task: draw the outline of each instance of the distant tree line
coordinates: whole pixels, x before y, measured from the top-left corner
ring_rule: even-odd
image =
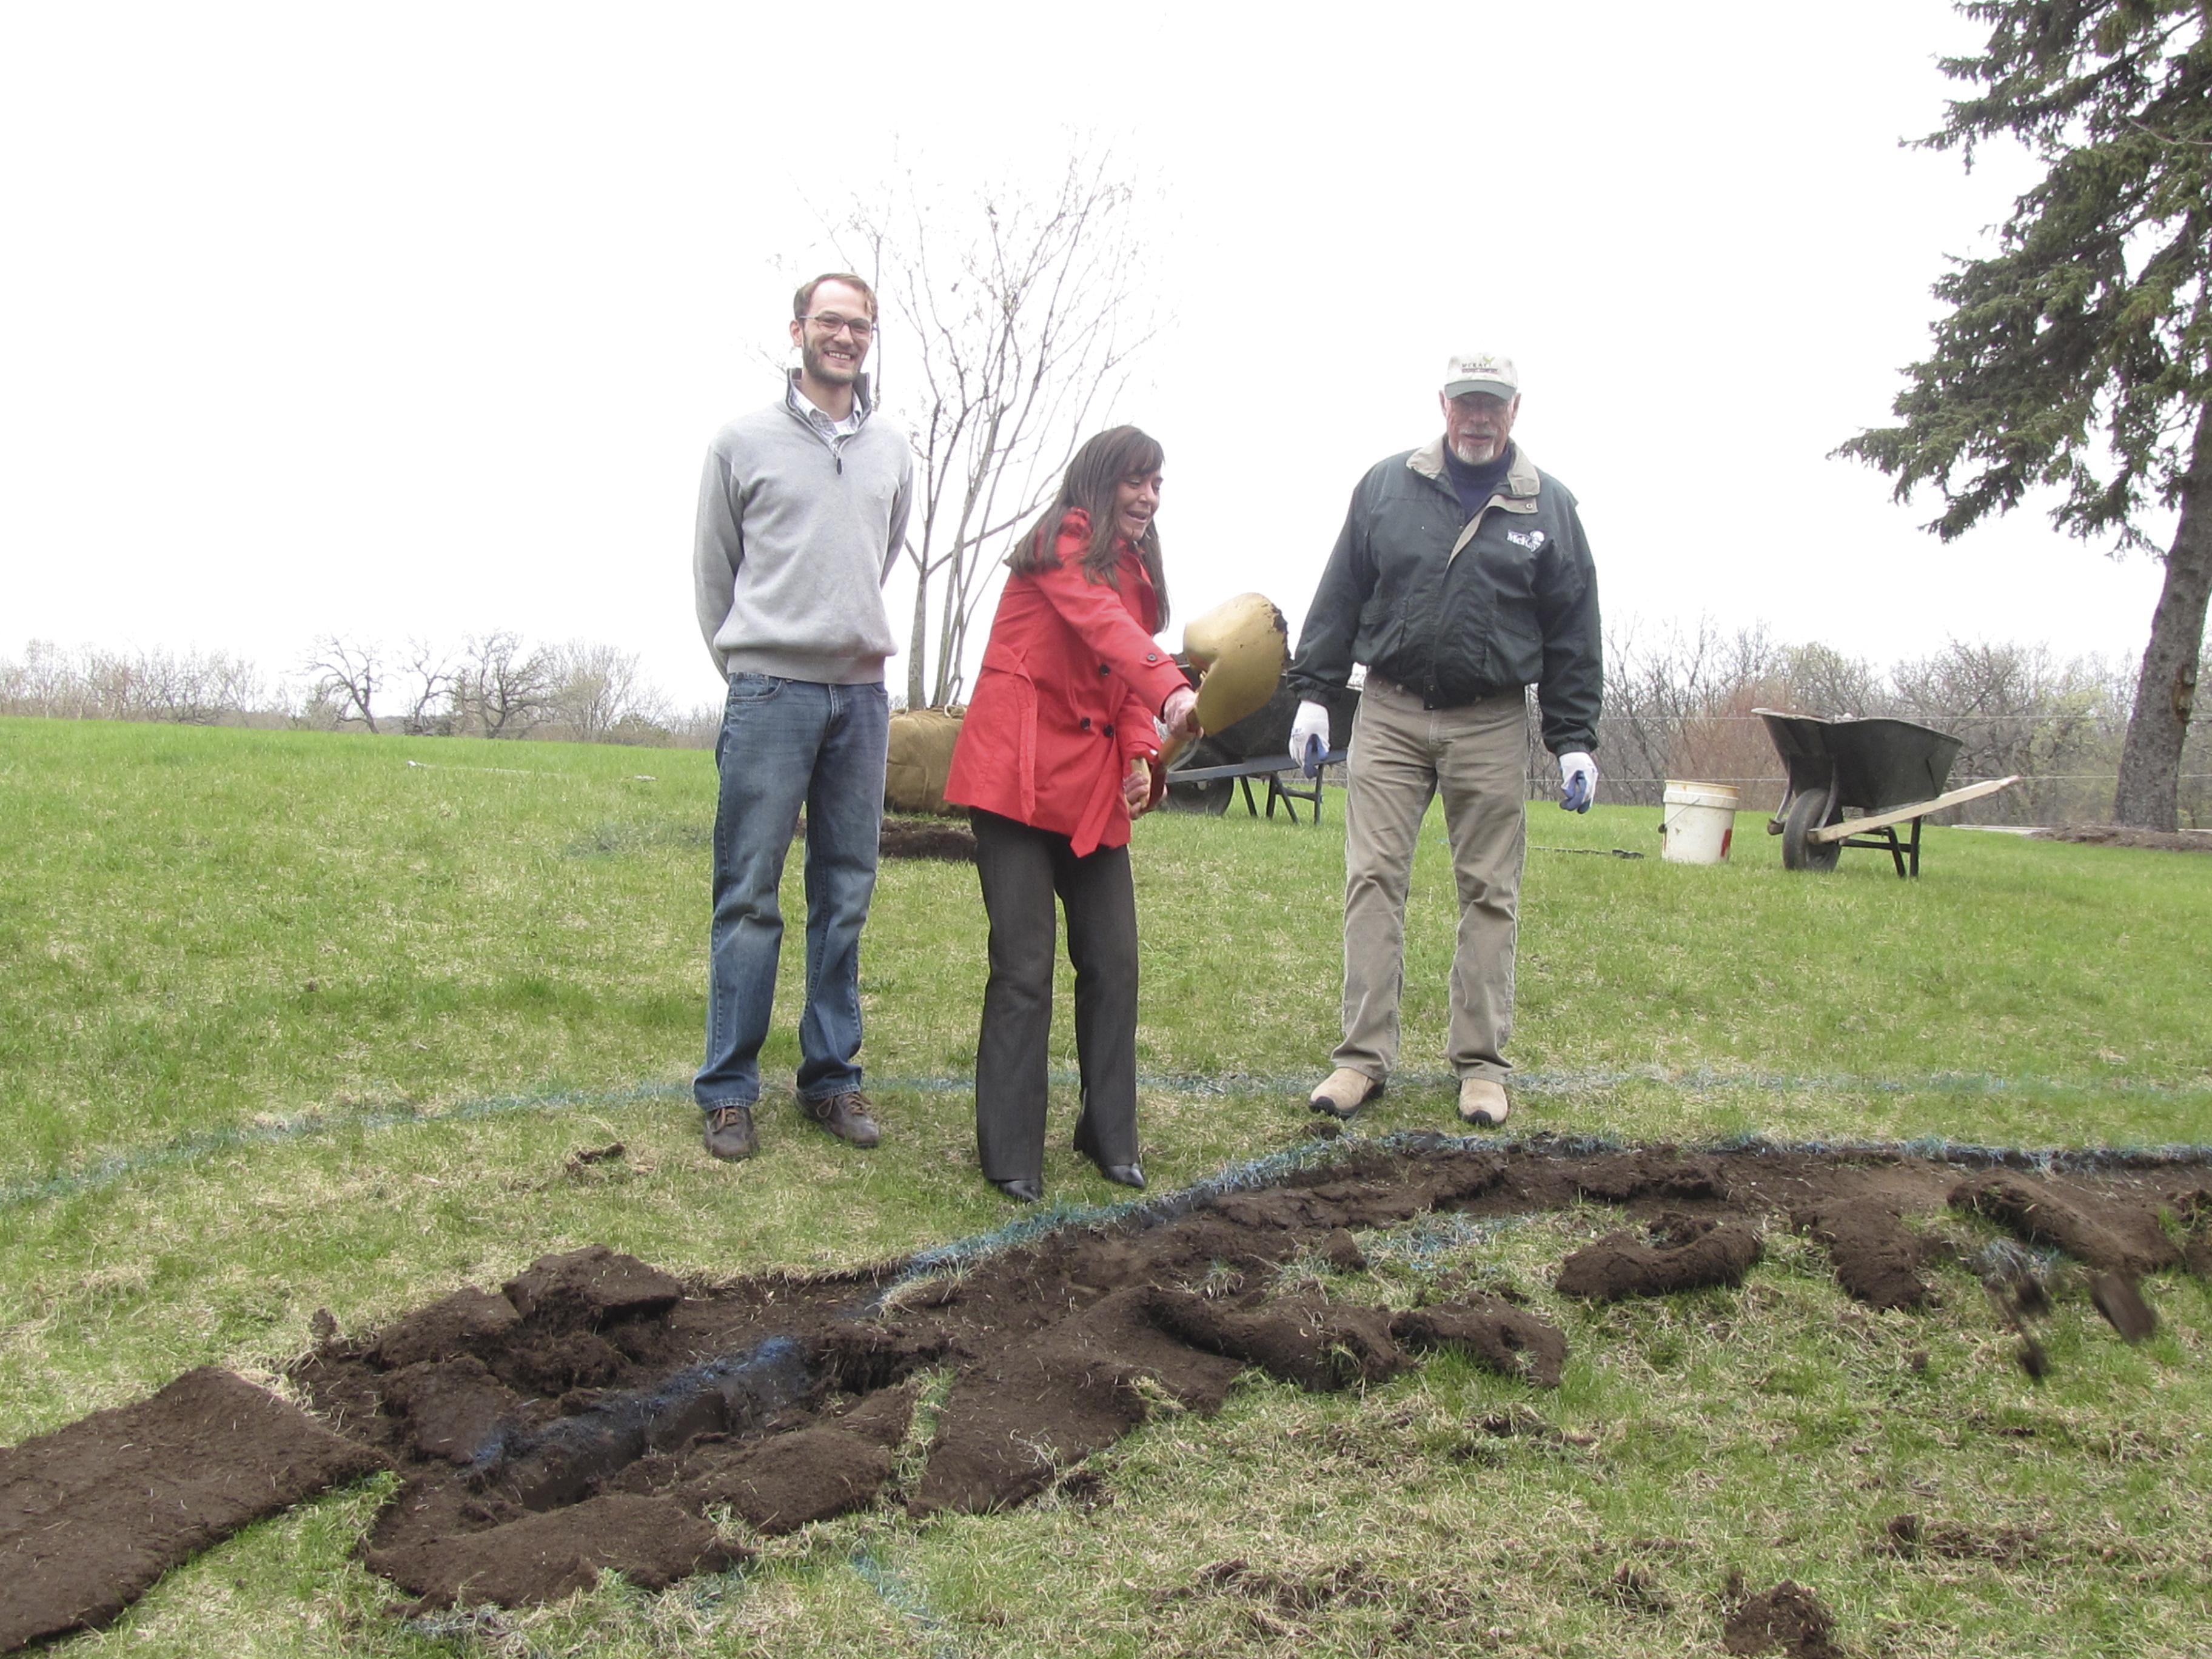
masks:
[[[0,714],[511,739],[526,738],[657,745],[712,744],[719,708],[679,712],[645,673],[636,653],[586,640],[532,644],[512,630],[492,630],[444,645],[413,639],[398,646],[336,634],[318,638],[292,675],[273,678],[242,659],[222,651],[66,649],[34,640],[19,659],[0,656]]]
[[[1748,808],[1771,808],[1779,799],[1784,771],[1755,708],[1829,717],[1890,715],[1934,726],[1964,740],[1951,783],[2018,774],[2024,782],[1963,810],[1968,821],[2053,823],[2106,821],[2137,679],[2133,665],[2088,657],[2060,660],[2046,647],[1954,641],[1936,653],[1880,665],[1820,644],[1778,643],[1762,626],[1729,631],[1706,621],[1686,630],[1613,629],[1607,634],[1606,712],[1599,725],[1605,801],[1658,805],[1668,779],[1735,784]],[[678,711],[644,673],[636,653],[582,641],[531,645],[514,631],[495,629],[441,647],[414,640],[396,647],[332,635],[318,639],[291,676],[273,679],[244,659],[223,652],[65,650],[34,641],[20,659],[0,658],[0,714],[391,733],[711,747],[720,720],[719,702]],[[2193,721],[2180,769],[2179,822],[2212,828],[2212,729]],[[1531,721],[1530,794],[1547,794],[1557,769],[1542,753]]]
[[[1644,634],[1632,626],[1607,635],[1605,714],[1599,725],[1604,800],[1657,805],[1668,779],[1735,784],[1747,808],[1771,809],[1779,800],[1785,772],[1757,708],[1830,718],[1892,716],[1932,726],[1960,738],[1964,745],[1950,772],[1950,785],[2018,774],[2022,783],[1935,820],[2044,824],[2108,821],[2138,678],[2135,665],[2091,656],[2060,660],[2045,646],[1954,641],[1934,653],[1881,665],[1818,644],[1782,644],[1759,626],[1728,632],[1706,621],[1690,629]],[[2179,823],[2212,828],[2212,732],[2195,721],[2180,764]],[[1531,793],[1543,794],[1558,769],[1543,758],[1531,729]]]

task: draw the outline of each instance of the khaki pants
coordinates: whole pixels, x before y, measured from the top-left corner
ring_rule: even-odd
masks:
[[[1459,919],[1450,987],[1448,1057],[1455,1075],[1504,1080],[1513,1006],[1517,892],[1524,853],[1523,771],[1526,702],[1519,692],[1452,708],[1425,710],[1418,696],[1370,674],[1362,695],[1349,749],[1344,947],[1343,1042],[1334,1053],[1334,1063],[1383,1080],[1397,1060],[1406,899],[1419,829],[1431,798],[1441,791],[1457,890]]]

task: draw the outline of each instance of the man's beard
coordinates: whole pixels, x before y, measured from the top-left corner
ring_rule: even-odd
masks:
[[[802,345],[802,364],[806,375],[819,384],[838,386],[855,384],[860,373],[859,366],[848,360],[831,361],[819,349],[811,345]]]
[[[1470,438],[1451,440],[1449,446],[1453,454],[1463,465],[1481,466],[1493,464],[1504,453],[1508,441],[1503,437],[1490,441]],[[1480,446],[1480,453],[1470,453],[1479,442]]]

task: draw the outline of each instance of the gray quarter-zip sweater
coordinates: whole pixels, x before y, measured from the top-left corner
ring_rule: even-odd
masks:
[[[842,439],[826,435],[805,417],[793,376],[781,401],[732,422],[712,441],[702,480],[695,546],[695,597],[700,627],[722,675],[748,672],[829,684],[879,684],[897,644],[880,592],[903,544],[913,489],[912,451],[902,432],[872,412],[865,378],[857,389],[860,428]]]

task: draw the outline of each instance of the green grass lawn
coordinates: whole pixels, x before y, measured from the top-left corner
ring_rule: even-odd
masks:
[[[866,1158],[830,1145],[788,1109],[802,912],[795,860],[761,1157],[738,1167],[705,1159],[686,1085],[701,1043],[712,767],[699,753],[0,720],[0,1443],[142,1395],[204,1361],[267,1375],[304,1348],[319,1306],[357,1332],[469,1281],[494,1285],[543,1252],[603,1242],[694,1276],[851,1266],[993,1229],[1010,1210],[974,1171],[969,1074],[983,969],[981,908],[968,866],[887,864],[864,949],[867,1066],[887,1141]],[[1558,1304],[1545,1266],[1608,1220],[1581,1212],[1449,1242],[1449,1261],[1514,1277],[1574,1345],[1567,1387],[1543,1396],[1441,1360],[1366,1395],[1316,1399],[1261,1383],[1210,1422],[1164,1418],[1099,1460],[1115,1501],[915,1524],[884,1510],[778,1540],[757,1568],[646,1598],[614,1583],[551,1610],[440,1624],[385,1617],[388,1590],[349,1559],[379,1494],[343,1493],[256,1528],[179,1571],[87,1653],[1257,1653],[1715,1651],[1725,1572],[1814,1583],[1856,1652],[2198,1653],[2212,1604],[2203,1290],[2179,1279],[2157,1286],[2165,1332],[2131,1351],[2067,1304],[2042,1388],[2008,1368],[1970,1279],[1934,1315],[1868,1315],[1837,1293],[1816,1251],[1783,1237],[1743,1291],[1598,1311]],[[1662,863],[1656,810],[1536,806],[1522,905],[1516,1129],[1698,1142],[1737,1136],[2125,1146],[2212,1143],[2212,860],[1931,829],[1917,883],[1855,851],[1832,876],[1793,874],[1748,814],[1725,866]],[[1146,1164],[1158,1188],[1301,1143],[1335,1028],[1342,799],[1321,827],[1158,816],[1138,830]],[[1442,1056],[1452,913],[1447,853],[1432,819],[1411,903],[1402,1072],[1359,1132],[1455,1127]],[[2020,1559],[1905,1562],[1871,1548],[1887,1515],[2034,1532]],[[1236,1558],[1281,1577],[1327,1576],[1355,1559],[1383,1589],[1299,1610],[1199,1583],[1201,1568]],[[1120,1198],[1064,1147],[1074,1094],[1064,981],[1050,1189],[1073,1206]],[[1372,1283],[1331,1289],[1388,1299],[1431,1269],[1375,1240]],[[1472,1419],[1534,1412],[1561,1435],[1469,1436]],[[617,1139],[628,1159],[571,1173],[568,1153]]]

